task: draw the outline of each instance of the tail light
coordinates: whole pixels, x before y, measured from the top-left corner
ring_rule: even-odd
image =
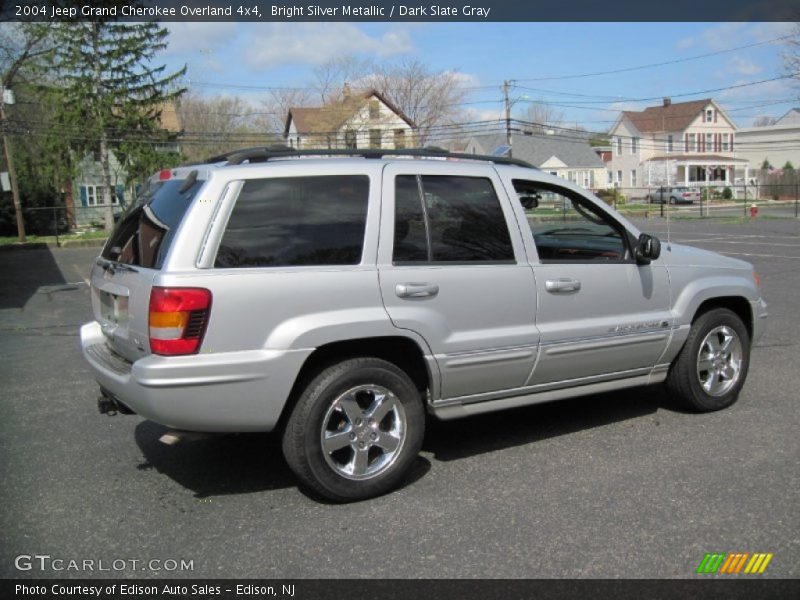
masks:
[[[762,279],[754,270],[752,274],[754,281],[759,289],[761,288],[762,280]]]
[[[163,287],[153,287],[150,294],[149,319],[150,346],[153,353],[163,355],[183,355],[198,353],[205,332],[210,312],[212,296],[209,290],[201,288]]]

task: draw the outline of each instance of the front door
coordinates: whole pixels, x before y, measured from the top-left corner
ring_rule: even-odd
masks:
[[[541,336],[540,356],[528,385],[574,381],[582,379],[613,378],[644,374],[657,363],[666,346],[672,327],[668,280],[665,268],[660,259],[644,266],[635,263],[630,236],[622,224],[609,212],[574,189],[552,184],[514,181],[514,186],[538,187],[539,206],[528,213],[529,227],[538,256],[538,263],[532,261],[538,297],[537,323]],[[550,206],[565,207],[569,209],[556,216]]]

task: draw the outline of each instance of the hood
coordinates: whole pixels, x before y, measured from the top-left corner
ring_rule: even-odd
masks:
[[[662,242],[661,260],[668,266],[687,266],[712,267],[753,271],[752,265],[745,261],[729,257],[715,252],[681,244]]]

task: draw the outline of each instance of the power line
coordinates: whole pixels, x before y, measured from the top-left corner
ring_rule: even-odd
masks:
[[[517,81],[548,81],[574,79],[621,73],[659,67],[691,61],[719,55],[786,40],[795,37],[790,34],[768,40],[735,47],[708,53],[706,53],[684,58],[623,68],[604,71],[586,73],[569,75],[532,78],[516,78]]]

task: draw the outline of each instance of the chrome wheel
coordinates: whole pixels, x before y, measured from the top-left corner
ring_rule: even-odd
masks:
[[[734,329],[725,325],[713,328],[706,336],[700,345],[697,358],[697,376],[703,390],[710,396],[722,396],[729,392],[738,381],[741,373],[743,352],[741,340]]]
[[[388,389],[378,385],[368,384],[349,389],[334,400],[324,417],[321,435],[322,450],[326,463],[338,474],[348,479],[361,480],[372,478],[384,472],[392,466],[400,454],[406,437],[406,412],[400,400]]]

